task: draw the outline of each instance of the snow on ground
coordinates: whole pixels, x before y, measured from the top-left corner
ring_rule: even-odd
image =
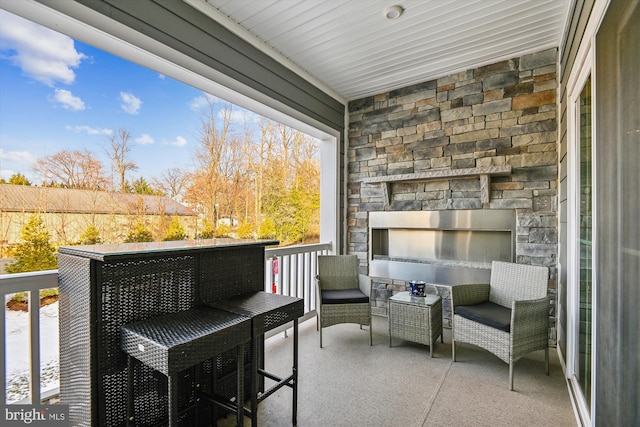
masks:
[[[8,403],[16,402],[28,397],[29,381],[29,368],[31,359],[29,349],[30,335],[29,316],[26,312],[6,310],[6,353],[7,397]],[[40,308],[40,325],[41,391],[45,392],[50,389],[59,387],[58,376],[59,364],[58,359],[59,355],[58,302]]]

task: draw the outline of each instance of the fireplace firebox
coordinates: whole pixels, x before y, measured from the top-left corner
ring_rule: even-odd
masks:
[[[369,212],[369,276],[401,280],[421,280],[428,283],[445,285],[489,282],[491,265],[492,260],[513,262],[515,258],[516,226],[516,210],[478,210],[415,211]]]

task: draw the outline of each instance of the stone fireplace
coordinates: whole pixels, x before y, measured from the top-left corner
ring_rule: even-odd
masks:
[[[347,203],[347,252],[360,256],[360,273],[370,276],[374,287],[375,314],[386,315],[387,300],[393,293],[406,289],[408,280],[416,279],[414,269],[420,267],[427,278],[441,279],[444,269],[460,270],[450,275],[453,281],[466,280],[469,267],[479,274],[478,264],[491,261],[475,259],[479,254],[467,254],[471,259],[432,269],[434,252],[449,249],[449,243],[477,237],[491,241],[504,238],[511,242],[510,254],[491,254],[490,258],[510,257],[514,262],[550,266],[549,293],[552,299],[550,314],[554,319],[557,239],[557,216],[555,211],[558,180],[556,81],[557,49],[529,54],[350,102]],[[438,235],[428,230],[417,231],[399,222],[414,214],[427,216],[439,211],[448,212],[478,211],[487,217],[510,211],[511,221],[508,238],[468,230],[455,236],[447,232]],[[409,246],[393,243],[398,236],[416,242]],[[388,227],[379,226],[381,218],[392,224]],[[435,245],[437,239],[446,244]],[[427,255],[414,256],[417,251]]]

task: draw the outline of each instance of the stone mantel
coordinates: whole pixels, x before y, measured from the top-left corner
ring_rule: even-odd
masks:
[[[512,169],[510,165],[505,166],[496,166],[456,169],[440,169],[414,173],[393,175],[370,177],[362,179],[364,183],[373,184],[379,183],[383,191],[385,200],[385,205],[389,205],[391,198],[391,183],[396,182],[425,181],[431,180],[454,179],[467,178],[476,176],[480,178],[481,195],[481,202],[488,203],[490,199],[489,194],[491,176],[499,176],[510,175]]]

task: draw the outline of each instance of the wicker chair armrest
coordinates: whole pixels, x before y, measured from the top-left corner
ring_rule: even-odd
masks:
[[[327,285],[331,285],[330,284],[326,278],[324,280],[318,275],[315,276],[316,287],[318,294],[319,295],[323,288],[323,282],[325,285],[325,290],[327,289]],[[328,289],[331,289],[331,286],[329,286]]]
[[[512,311],[511,332],[515,337],[520,336],[539,333],[546,332],[548,328],[549,308],[550,300],[548,296],[539,299],[531,300],[514,301],[512,307]]]
[[[489,300],[490,284],[464,284],[462,285],[456,285],[451,287],[451,300],[452,308],[462,305],[475,305]]]
[[[365,276],[361,276],[358,282],[359,286],[359,288],[363,293],[371,298],[372,282],[369,278]]]
[[[315,276],[315,281],[316,285],[315,288],[316,300],[316,304],[319,308],[322,304],[321,291],[320,279],[318,275]]]

